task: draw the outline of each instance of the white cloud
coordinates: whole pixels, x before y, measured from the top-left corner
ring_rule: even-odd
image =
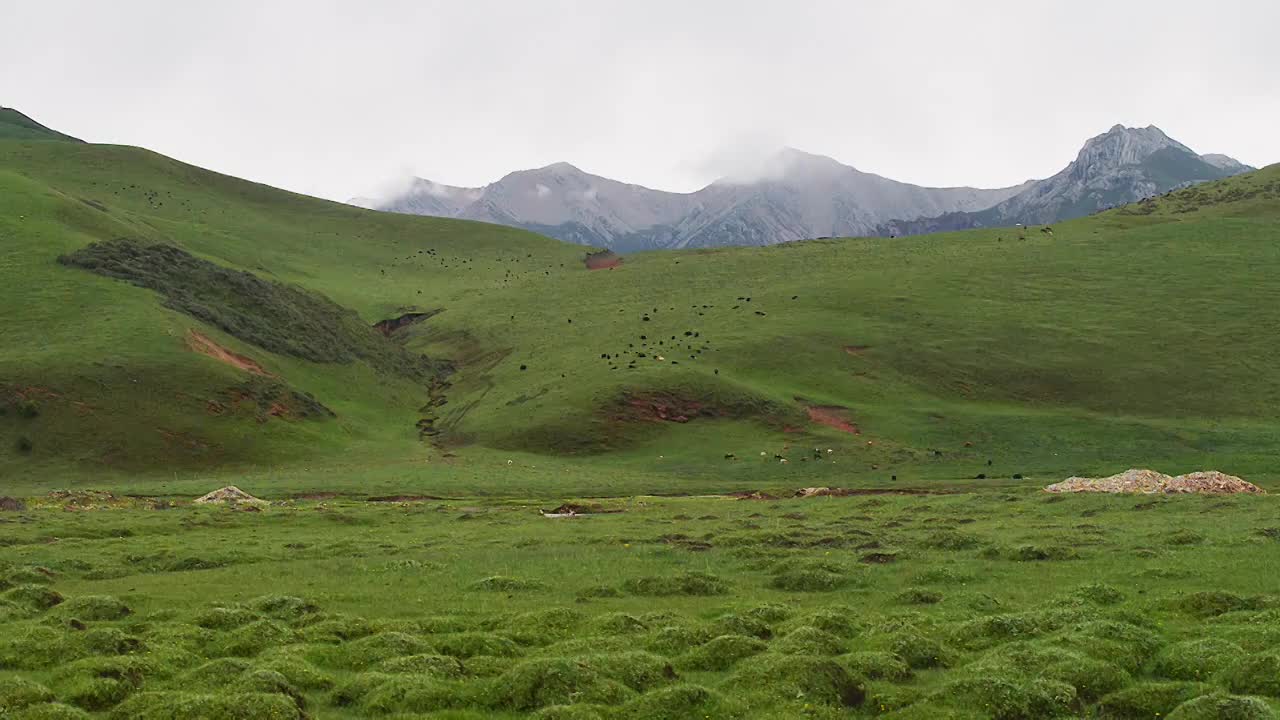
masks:
[[[1257,166],[1280,160],[1280,87],[1275,82],[1280,46],[1271,36],[1280,24],[1280,4],[1272,0],[1078,0],[1074,2],[899,0],[651,0],[647,2],[379,0],[358,4],[296,0],[176,3],[159,0],[1,2],[5,27],[32,31],[6,33],[0,45],[0,100],[52,127],[92,141],[141,145],[222,172],[337,199],[368,194],[407,164],[450,186],[479,187],[515,170],[568,160],[604,175],[657,188],[691,190],[746,163],[732,151],[770,141],[833,157],[867,171],[926,185],[1004,185],[1055,172],[1070,160],[1083,141],[1116,123],[1158,126],[1199,152],[1223,152]],[[535,63],[529,60],[530,37],[539,38]]]
[[[432,181],[428,181],[425,187],[427,193],[435,197],[444,198],[451,197],[454,193],[453,189],[440,183]]]

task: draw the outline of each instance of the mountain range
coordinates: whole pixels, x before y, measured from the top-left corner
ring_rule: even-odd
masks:
[[[1052,177],[998,189],[922,187],[867,173],[830,158],[789,148],[777,152],[751,177],[724,177],[693,193],[666,192],[593,175],[565,162],[514,172],[484,187],[468,189],[416,177],[406,191],[384,199],[356,198],[350,204],[391,212],[475,220],[529,229],[561,240],[626,252],[659,249],[772,244],[803,239],[834,236],[903,235],[981,227],[1058,222],[1197,183],[1233,175],[1253,169],[1226,155],[1199,155],[1155,127],[1133,128],[1118,125],[1086,142],[1074,161]]]

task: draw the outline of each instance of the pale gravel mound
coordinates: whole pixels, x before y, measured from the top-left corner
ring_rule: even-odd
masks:
[[[255,497],[234,486],[227,486],[211,492],[195,500],[195,504],[266,504],[266,502]]]
[[[1066,480],[1046,487],[1044,491],[1053,493],[1084,492],[1153,494],[1163,493],[1170,494],[1205,493],[1210,494],[1228,494],[1239,493],[1264,494],[1263,490],[1239,478],[1216,471],[1201,471],[1173,477],[1148,469],[1131,469],[1122,473],[1104,478],[1071,477]]]
[[[1238,477],[1230,475],[1214,470],[1194,472],[1172,478],[1162,491],[1169,493],[1233,493],[1266,494],[1261,488]]]
[[[1158,492],[1172,477],[1152,470],[1135,468],[1106,478],[1071,477],[1064,481],[1045,487],[1046,491],[1055,493],[1066,492],[1145,493]]]

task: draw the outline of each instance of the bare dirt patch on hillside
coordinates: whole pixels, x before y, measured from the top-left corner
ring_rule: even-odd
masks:
[[[861,434],[860,428],[854,424],[849,416],[850,411],[846,408],[838,406],[807,406],[806,410],[810,421],[850,434],[857,435]]]
[[[584,266],[589,270],[611,269],[622,265],[623,261],[622,257],[611,251],[604,251],[590,254],[584,259]]]
[[[207,336],[195,330],[189,330],[186,337],[187,347],[193,351],[215,359],[252,374],[268,377],[273,376],[256,361],[222,346]]]
[[[259,423],[265,423],[272,419],[293,420],[319,420],[336,418],[335,413],[309,393],[300,392],[274,377],[264,378],[253,377],[233,387],[225,388],[217,398],[207,400],[205,407],[208,414],[217,415],[242,411],[252,413]]]
[[[699,401],[672,394],[646,394],[629,395],[625,400],[625,404],[619,411],[620,419],[635,421],[661,421],[679,423],[686,423],[695,418],[704,415],[711,417],[724,414],[713,407]]]
[[[755,417],[766,420],[771,414],[768,408],[745,402],[727,402],[711,397],[691,397],[675,391],[658,390],[654,391],[635,391],[624,393],[609,412],[610,419],[616,422],[632,423],[657,422],[686,423],[699,418],[736,418]]]

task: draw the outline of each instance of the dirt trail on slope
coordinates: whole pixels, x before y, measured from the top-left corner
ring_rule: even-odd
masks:
[[[796,490],[791,497],[798,498],[827,497],[848,497],[868,495],[942,495],[953,494],[958,491],[946,489],[906,488],[850,488],[810,487]]]
[[[206,335],[194,330],[189,330],[186,337],[187,347],[193,351],[215,359],[250,373],[266,377],[274,376],[252,358],[234,352],[220,345]]]

